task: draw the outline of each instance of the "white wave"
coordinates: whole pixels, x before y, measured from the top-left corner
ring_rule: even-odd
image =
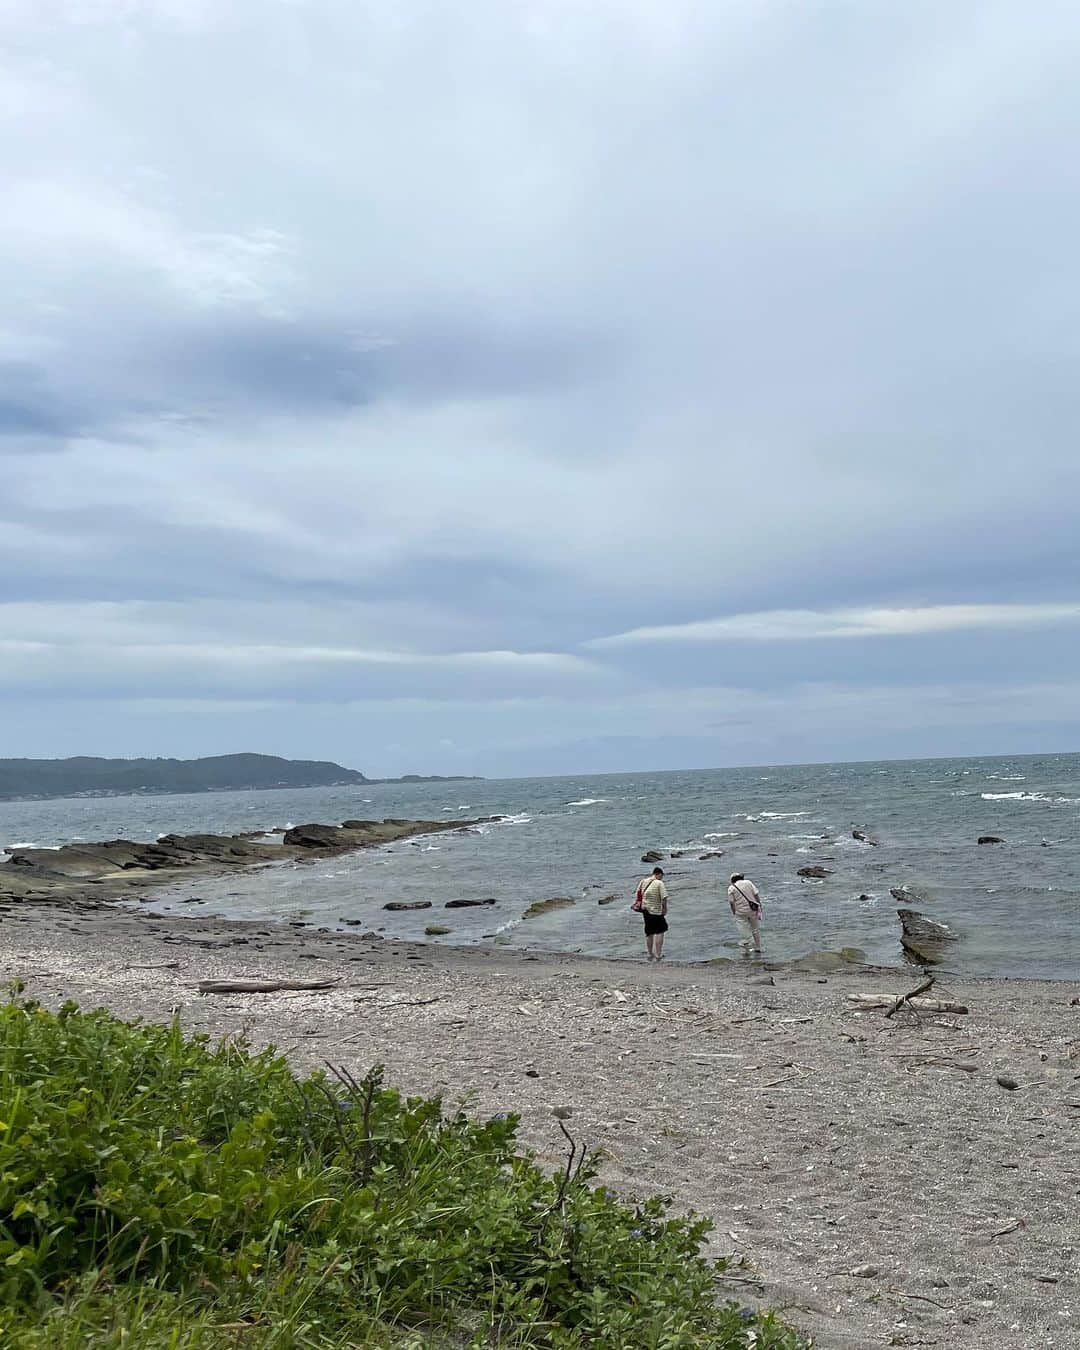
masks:
[[[587,806],[604,803],[609,799],[602,799],[586,798],[568,803],[567,805],[576,807]]]
[[[420,850],[426,852],[435,851],[441,851],[441,847],[433,844],[429,844],[425,846]]]
[[[1008,800],[1049,802],[1053,801],[1066,802],[1072,800],[1067,798],[1053,799],[1040,792],[1030,792],[1022,790],[1003,792],[984,792],[979,795],[984,800]]]
[[[801,854],[809,854],[814,851],[809,847],[805,846],[801,846],[796,849],[795,852]]]
[[[1005,781],[1026,781],[1026,775],[1009,775],[989,774],[988,778],[992,780]]]
[[[522,824],[531,823],[532,817],[523,812],[516,814],[504,814],[498,815],[494,818],[501,824]]]
[[[740,837],[741,831],[719,831],[704,834],[703,838],[706,840],[712,840],[724,838],[731,838]]]

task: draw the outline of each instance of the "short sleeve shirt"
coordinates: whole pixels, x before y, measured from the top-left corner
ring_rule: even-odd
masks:
[[[665,885],[661,880],[653,878],[647,880],[643,887],[642,896],[643,908],[650,913],[657,915],[662,914],[664,905],[667,901],[668,895]]]
[[[750,899],[760,903],[760,898],[758,890],[754,883],[745,878],[736,885],[732,884],[728,890],[728,896],[737,914],[747,914],[751,913]]]

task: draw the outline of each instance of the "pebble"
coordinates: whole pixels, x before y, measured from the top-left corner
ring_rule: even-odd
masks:
[[[1017,1089],[1018,1085],[1017,1081],[1007,1075],[998,1075],[995,1080],[998,1085],[1007,1090],[1012,1091]]]

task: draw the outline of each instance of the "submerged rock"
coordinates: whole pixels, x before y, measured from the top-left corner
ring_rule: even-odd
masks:
[[[1005,842],[1001,837],[990,835],[978,836],[977,842],[979,845],[1000,844]]]
[[[933,898],[925,892],[906,886],[890,888],[890,893],[893,898],[904,905],[933,903]]]
[[[496,903],[496,898],[470,899],[457,899],[446,902],[444,907],[451,909],[471,907],[490,906]]]
[[[722,858],[724,854],[723,850],[713,849],[699,855],[698,860],[703,861]]]
[[[663,856],[661,852],[654,850],[649,850],[641,856],[642,863],[657,863],[663,860]]]
[[[819,865],[809,865],[798,869],[798,876],[805,878],[818,879],[823,879],[832,874],[831,870]]]
[[[617,894],[611,893],[598,898],[597,905],[604,906],[609,905],[616,902],[619,898]]]
[[[858,841],[863,842],[870,846],[875,847],[879,846],[878,841],[872,837],[860,828],[856,828],[852,830],[852,838]]]
[[[384,910],[396,912],[432,908],[432,902],[428,901],[398,902],[389,902],[383,905]]]
[[[556,909],[572,906],[577,902],[569,897],[555,897],[548,899],[534,902],[524,911],[523,918],[526,919],[540,915]]]
[[[452,930],[447,927],[439,925],[428,925],[425,929],[425,935],[430,936],[436,936],[449,934]]]
[[[866,959],[866,954],[857,948],[844,948],[838,951],[821,950],[811,952],[786,964],[766,965],[767,969],[787,969],[792,971],[817,974],[824,974],[844,969],[850,965],[860,963]]]

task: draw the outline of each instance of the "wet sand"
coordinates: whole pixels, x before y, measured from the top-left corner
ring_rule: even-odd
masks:
[[[934,991],[968,1005],[968,1015],[858,1012],[847,1001],[849,992],[903,992],[918,982],[911,972],[853,968],[823,976],[747,966],[660,965],[387,941],[268,925],[156,915],[138,908],[37,905],[23,901],[0,914],[0,979],[23,981],[26,994],[54,1006],[65,999],[159,1021],[178,1015],[186,1029],[275,1043],[302,1069],[330,1061],[360,1072],[378,1062],[404,1091],[442,1094],[479,1115],[520,1112],[523,1140],[556,1166],[562,1144],[550,1108],[568,1105],[574,1136],[604,1151],[603,1180],[629,1197],[660,1193],[715,1220],[712,1252],[734,1258],[723,1288],[733,1297],[779,1308],[822,1347],[937,1346],[963,1350],[1080,1347],[1080,1008],[1069,1005],[1080,986],[1015,981],[951,982]],[[337,980],[329,991],[200,996],[198,980],[233,977]],[[1017,1082],[1012,1092],[995,1082],[999,1074]]]

